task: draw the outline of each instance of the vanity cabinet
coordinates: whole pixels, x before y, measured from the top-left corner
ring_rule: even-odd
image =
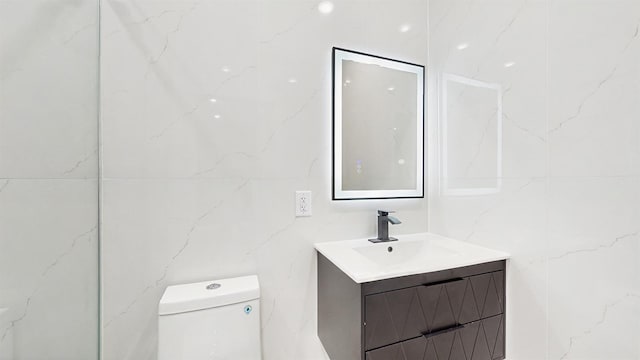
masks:
[[[356,283],[324,256],[318,252],[318,334],[331,360],[489,360],[504,359],[505,353],[504,309],[505,299],[505,260],[426,273],[361,283]]]

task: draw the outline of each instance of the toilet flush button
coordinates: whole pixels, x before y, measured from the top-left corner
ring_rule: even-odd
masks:
[[[221,287],[221,284],[217,283],[212,283],[206,286],[207,291],[208,290],[213,290],[217,289]]]

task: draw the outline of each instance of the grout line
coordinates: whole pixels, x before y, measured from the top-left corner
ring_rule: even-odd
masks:
[[[545,281],[545,328],[546,328],[544,341],[545,345],[545,355],[548,360],[550,357],[550,345],[549,341],[550,335],[550,330],[549,313],[550,309],[549,302],[549,281],[550,279],[548,258],[550,233],[549,228],[550,219],[549,212],[550,166],[550,138],[549,134],[550,124],[550,108],[549,94],[550,88],[549,84],[550,80],[549,74],[550,68],[550,32],[551,0],[546,0],[545,35],[545,114],[545,134],[546,138],[545,149],[546,168],[545,195],[545,213],[544,236],[546,249],[542,252],[546,254]]]
[[[102,182],[103,176],[103,159],[102,136],[102,112],[101,91],[102,87],[101,78],[101,59],[102,53],[101,48],[102,44],[101,40],[102,28],[102,0],[98,0],[97,17],[97,22],[98,26],[97,31],[97,87],[96,91],[97,101],[97,110],[96,114],[97,128],[98,157],[97,161],[98,167],[97,171],[98,175],[97,194],[98,201],[97,218],[97,259],[98,281],[98,308],[97,332],[98,336],[97,343],[97,359],[104,358],[103,348],[104,350],[102,325],[103,321],[103,284],[104,277],[102,257],[102,240],[103,230],[102,225],[103,207],[103,186]]]

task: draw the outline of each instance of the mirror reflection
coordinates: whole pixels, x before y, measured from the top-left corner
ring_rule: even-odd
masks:
[[[423,197],[423,149],[424,67],[417,65],[340,49],[334,49],[334,199],[388,198],[399,197]]]
[[[442,144],[443,148],[443,160],[442,164],[443,180],[443,193],[447,195],[479,195],[499,192],[501,187],[502,161],[502,89],[500,84],[490,83],[451,74],[443,74],[442,81],[442,107],[441,126],[443,130]]]

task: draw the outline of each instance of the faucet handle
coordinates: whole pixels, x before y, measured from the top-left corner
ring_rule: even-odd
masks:
[[[395,213],[395,211],[378,210],[377,211],[379,216],[388,216],[390,212],[391,213]]]

